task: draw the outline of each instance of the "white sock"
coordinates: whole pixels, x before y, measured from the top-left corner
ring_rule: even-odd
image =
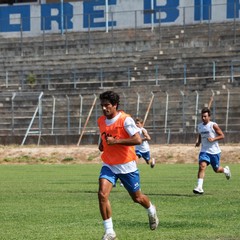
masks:
[[[150,201],[150,206],[147,210],[148,214],[152,216],[153,215],[156,213],[156,207],[155,209],[154,204],[153,206],[151,202]]]
[[[225,174],[230,172],[229,171],[229,170],[225,168],[224,167],[224,172]]]
[[[202,188],[203,184],[203,179],[199,178],[197,183],[198,187]]]
[[[105,232],[106,233],[114,233],[113,226],[112,218],[108,218],[110,219],[107,219],[103,221]]]

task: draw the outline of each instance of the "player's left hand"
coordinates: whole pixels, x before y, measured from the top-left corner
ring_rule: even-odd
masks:
[[[209,142],[213,142],[214,140],[214,138],[209,137],[208,140]]]

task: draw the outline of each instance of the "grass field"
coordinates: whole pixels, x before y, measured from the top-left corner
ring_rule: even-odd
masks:
[[[134,204],[123,187],[118,186],[113,189],[110,198],[112,203],[114,227],[119,240],[156,240],[187,239],[230,240],[240,239],[240,164],[235,164],[230,165],[232,172],[232,179],[227,181],[224,175],[214,173],[210,167],[207,170],[204,185],[205,194],[201,196],[193,195],[192,190],[196,182],[197,164],[158,164],[154,169],[150,169],[146,164],[139,164],[142,191],[148,195],[157,208],[160,221],[159,228],[155,231],[149,230],[147,213],[140,205]],[[85,164],[75,165],[0,165],[0,240],[54,240],[101,239],[103,232],[103,226],[98,207],[97,195],[98,185],[98,176],[101,164]]]

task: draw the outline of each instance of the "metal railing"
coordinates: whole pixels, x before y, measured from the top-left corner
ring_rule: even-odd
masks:
[[[142,117],[145,121],[145,126],[149,131],[154,139],[159,135],[166,135],[169,142],[176,134],[184,135],[189,134],[193,136],[196,132],[197,125],[201,120],[200,114],[201,108],[209,104],[209,99],[214,96],[211,107],[212,113],[212,120],[216,121],[225,133],[231,134],[235,134],[239,141],[240,121],[239,123],[240,109],[239,105],[240,101],[239,93],[233,90],[226,89],[219,93],[210,89],[203,92],[171,91],[165,93],[160,91],[148,92],[143,93],[130,91],[120,95],[121,99],[120,109],[132,115],[133,119],[137,116]],[[2,120],[0,124],[0,135],[5,137],[9,136],[13,136],[22,138],[21,142],[24,144],[33,136],[38,136],[38,144],[40,144],[40,138],[60,137],[63,138],[67,136],[77,136],[79,145],[84,136],[91,135],[98,135],[97,118],[102,114],[101,109],[97,102],[97,94],[80,96],[76,94],[69,94],[67,99],[64,95],[59,96],[45,95],[39,94],[35,98],[27,93],[23,93],[16,98],[14,92],[12,95],[0,94],[1,102],[5,104],[5,109],[1,109]],[[56,100],[62,104],[56,107]],[[36,105],[25,103],[35,101]],[[34,130],[38,132],[30,134],[31,130]],[[29,117],[24,117],[27,112]],[[78,141],[75,137],[75,145]],[[6,122],[10,123],[6,127]],[[137,106],[139,101],[139,108]]]
[[[94,88],[100,88],[116,86],[125,86],[129,87],[139,85],[146,83],[157,86],[167,84],[173,82],[180,86],[186,86],[189,84],[195,84],[199,81],[203,80],[216,81],[227,79],[230,79],[232,84],[238,85],[240,77],[240,60],[229,60],[228,62],[225,60],[211,61],[209,63],[213,67],[208,67],[207,71],[206,66],[206,61],[202,63],[198,63],[198,70],[197,70],[191,66],[184,63],[176,71],[176,77],[166,76],[167,74],[171,76],[171,69],[175,66],[169,64],[164,70],[161,63],[146,67],[142,66],[143,64],[139,63],[139,68],[135,71],[136,67],[126,67],[126,70],[122,69],[118,70],[117,67],[109,72],[105,71],[101,68],[99,72],[85,73],[77,73],[79,69],[73,69],[67,74],[62,74],[62,76],[57,77],[48,73],[48,70],[43,70],[41,75],[36,75],[33,70],[30,74],[35,74],[35,83],[33,84],[28,82],[27,79],[29,75],[29,72],[22,72],[17,82],[16,77],[8,71],[5,72],[4,80],[0,86],[2,90],[12,90],[31,91],[52,90],[71,89],[75,90],[85,88],[90,85]],[[201,76],[204,73],[199,69],[203,69],[208,72],[207,75]],[[219,65],[225,65],[224,69],[216,69]],[[119,76],[118,79],[113,80],[113,76]]]

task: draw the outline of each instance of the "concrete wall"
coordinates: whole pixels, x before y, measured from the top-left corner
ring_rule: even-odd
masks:
[[[172,133],[169,138],[169,134],[161,133],[150,133],[152,137],[151,144],[190,144],[194,145],[196,139],[196,135],[192,133]],[[79,135],[49,135],[47,136],[41,136],[39,143],[41,145],[77,145],[79,139]],[[9,145],[14,144],[21,145],[23,138],[23,136],[5,136],[4,138],[0,138],[0,145]],[[90,134],[85,134],[82,139],[80,145],[98,144],[99,136]],[[223,143],[239,143],[239,133],[225,133],[225,138]],[[38,144],[38,136],[29,136],[24,144],[27,145]]]

